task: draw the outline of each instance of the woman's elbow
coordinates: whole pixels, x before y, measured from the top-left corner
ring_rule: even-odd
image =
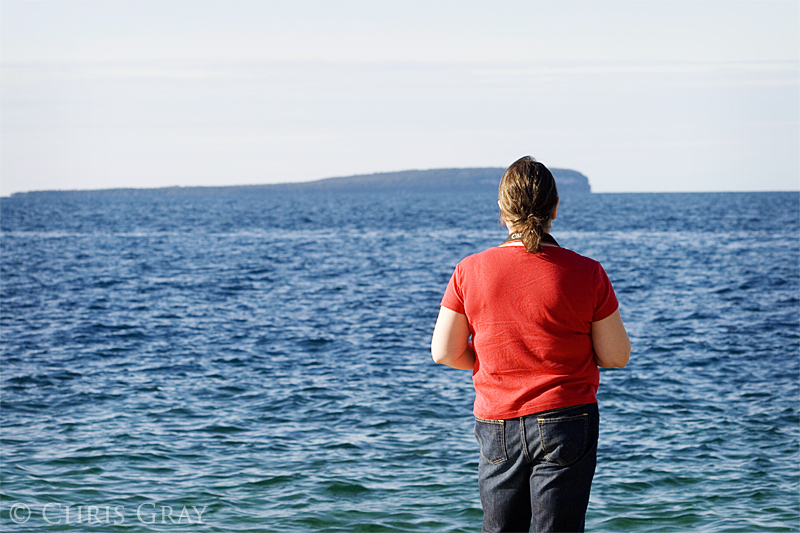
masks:
[[[431,355],[434,362],[440,364],[449,365],[452,360],[457,358],[458,354],[453,353],[454,351],[450,345],[446,342],[442,342],[442,339],[434,338],[431,344]]]
[[[592,343],[595,354],[595,360],[598,366],[605,368],[624,368],[628,363],[631,351],[631,345],[629,337],[622,322],[619,309],[610,316],[600,321],[592,323],[591,332]]]
[[[602,355],[598,353],[595,354],[595,360],[598,366],[604,368],[624,368],[628,363],[630,358],[631,348],[630,342],[629,341],[624,344],[616,347],[613,351],[609,350],[604,351]]]
[[[432,346],[431,351],[432,358],[434,362],[440,364],[444,364],[447,359],[446,355],[443,351],[439,350]]]
[[[630,354],[631,350],[629,345],[626,351],[620,353],[614,361],[614,363],[612,367],[617,368],[624,368],[628,363],[630,358]]]
[[[437,348],[435,344],[431,347],[431,354],[434,362],[443,365],[458,369],[467,370],[473,370],[475,363],[475,355],[471,343],[468,343],[466,347],[462,350],[456,349],[452,346],[441,347]]]

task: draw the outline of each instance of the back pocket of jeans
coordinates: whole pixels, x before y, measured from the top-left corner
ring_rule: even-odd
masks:
[[[545,459],[563,466],[567,466],[579,460],[585,453],[587,449],[588,433],[588,415],[584,413],[580,415],[563,417],[554,416],[553,418],[539,418],[538,422],[542,446],[545,453]]]
[[[505,461],[507,458],[504,433],[504,420],[487,420],[476,417],[475,435],[480,445],[481,454],[482,458],[491,464],[496,464]]]

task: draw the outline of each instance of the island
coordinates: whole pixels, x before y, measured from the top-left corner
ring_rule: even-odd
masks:
[[[267,185],[265,187],[285,190],[308,189],[319,190],[397,190],[420,191],[455,191],[464,190],[479,191],[490,190],[496,192],[505,168],[486,167],[488,168],[460,168],[398,171],[330,178],[308,182]],[[591,188],[587,177],[581,173],[573,170],[553,168],[552,171],[560,194],[591,193]]]
[[[491,192],[496,195],[500,179],[506,168],[485,167],[487,168],[459,168],[399,171],[329,178],[306,182],[295,182],[271,184],[216,186],[178,186],[155,188],[122,188],[91,190],[68,190],[36,191],[15,193],[11,196],[58,193],[81,194],[140,195],[159,194],[226,194],[244,192],[260,193],[279,192],[325,191],[333,192],[408,191],[431,192],[440,191],[449,192],[468,191]],[[588,178],[580,172],[567,169],[552,168],[551,171],[555,177],[560,195],[583,194],[592,193]]]

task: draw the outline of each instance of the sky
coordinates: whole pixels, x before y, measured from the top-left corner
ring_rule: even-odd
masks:
[[[587,175],[595,192],[667,192],[800,190],[800,1],[593,0],[589,1],[283,1],[107,0],[79,1],[0,0],[0,196],[22,191],[280,183],[413,169],[483,167],[506,167],[522,155],[531,155],[550,167],[575,169]]]

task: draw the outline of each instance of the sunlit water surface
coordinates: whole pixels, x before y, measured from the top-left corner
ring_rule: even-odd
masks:
[[[479,531],[482,514],[477,489],[478,447],[473,435],[470,374],[433,364],[427,348],[442,292],[458,259],[503,241],[493,197],[479,194],[368,194],[84,195],[61,193],[2,198],[2,493],[0,523],[3,531]],[[563,246],[601,261],[613,281],[633,344],[631,363],[625,369],[601,371],[599,462],[587,518],[588,531],[796,531],[800,526],[798,383],[800,379],[800,193],[736,194],[598,194],[564,198],[552,233]]]

